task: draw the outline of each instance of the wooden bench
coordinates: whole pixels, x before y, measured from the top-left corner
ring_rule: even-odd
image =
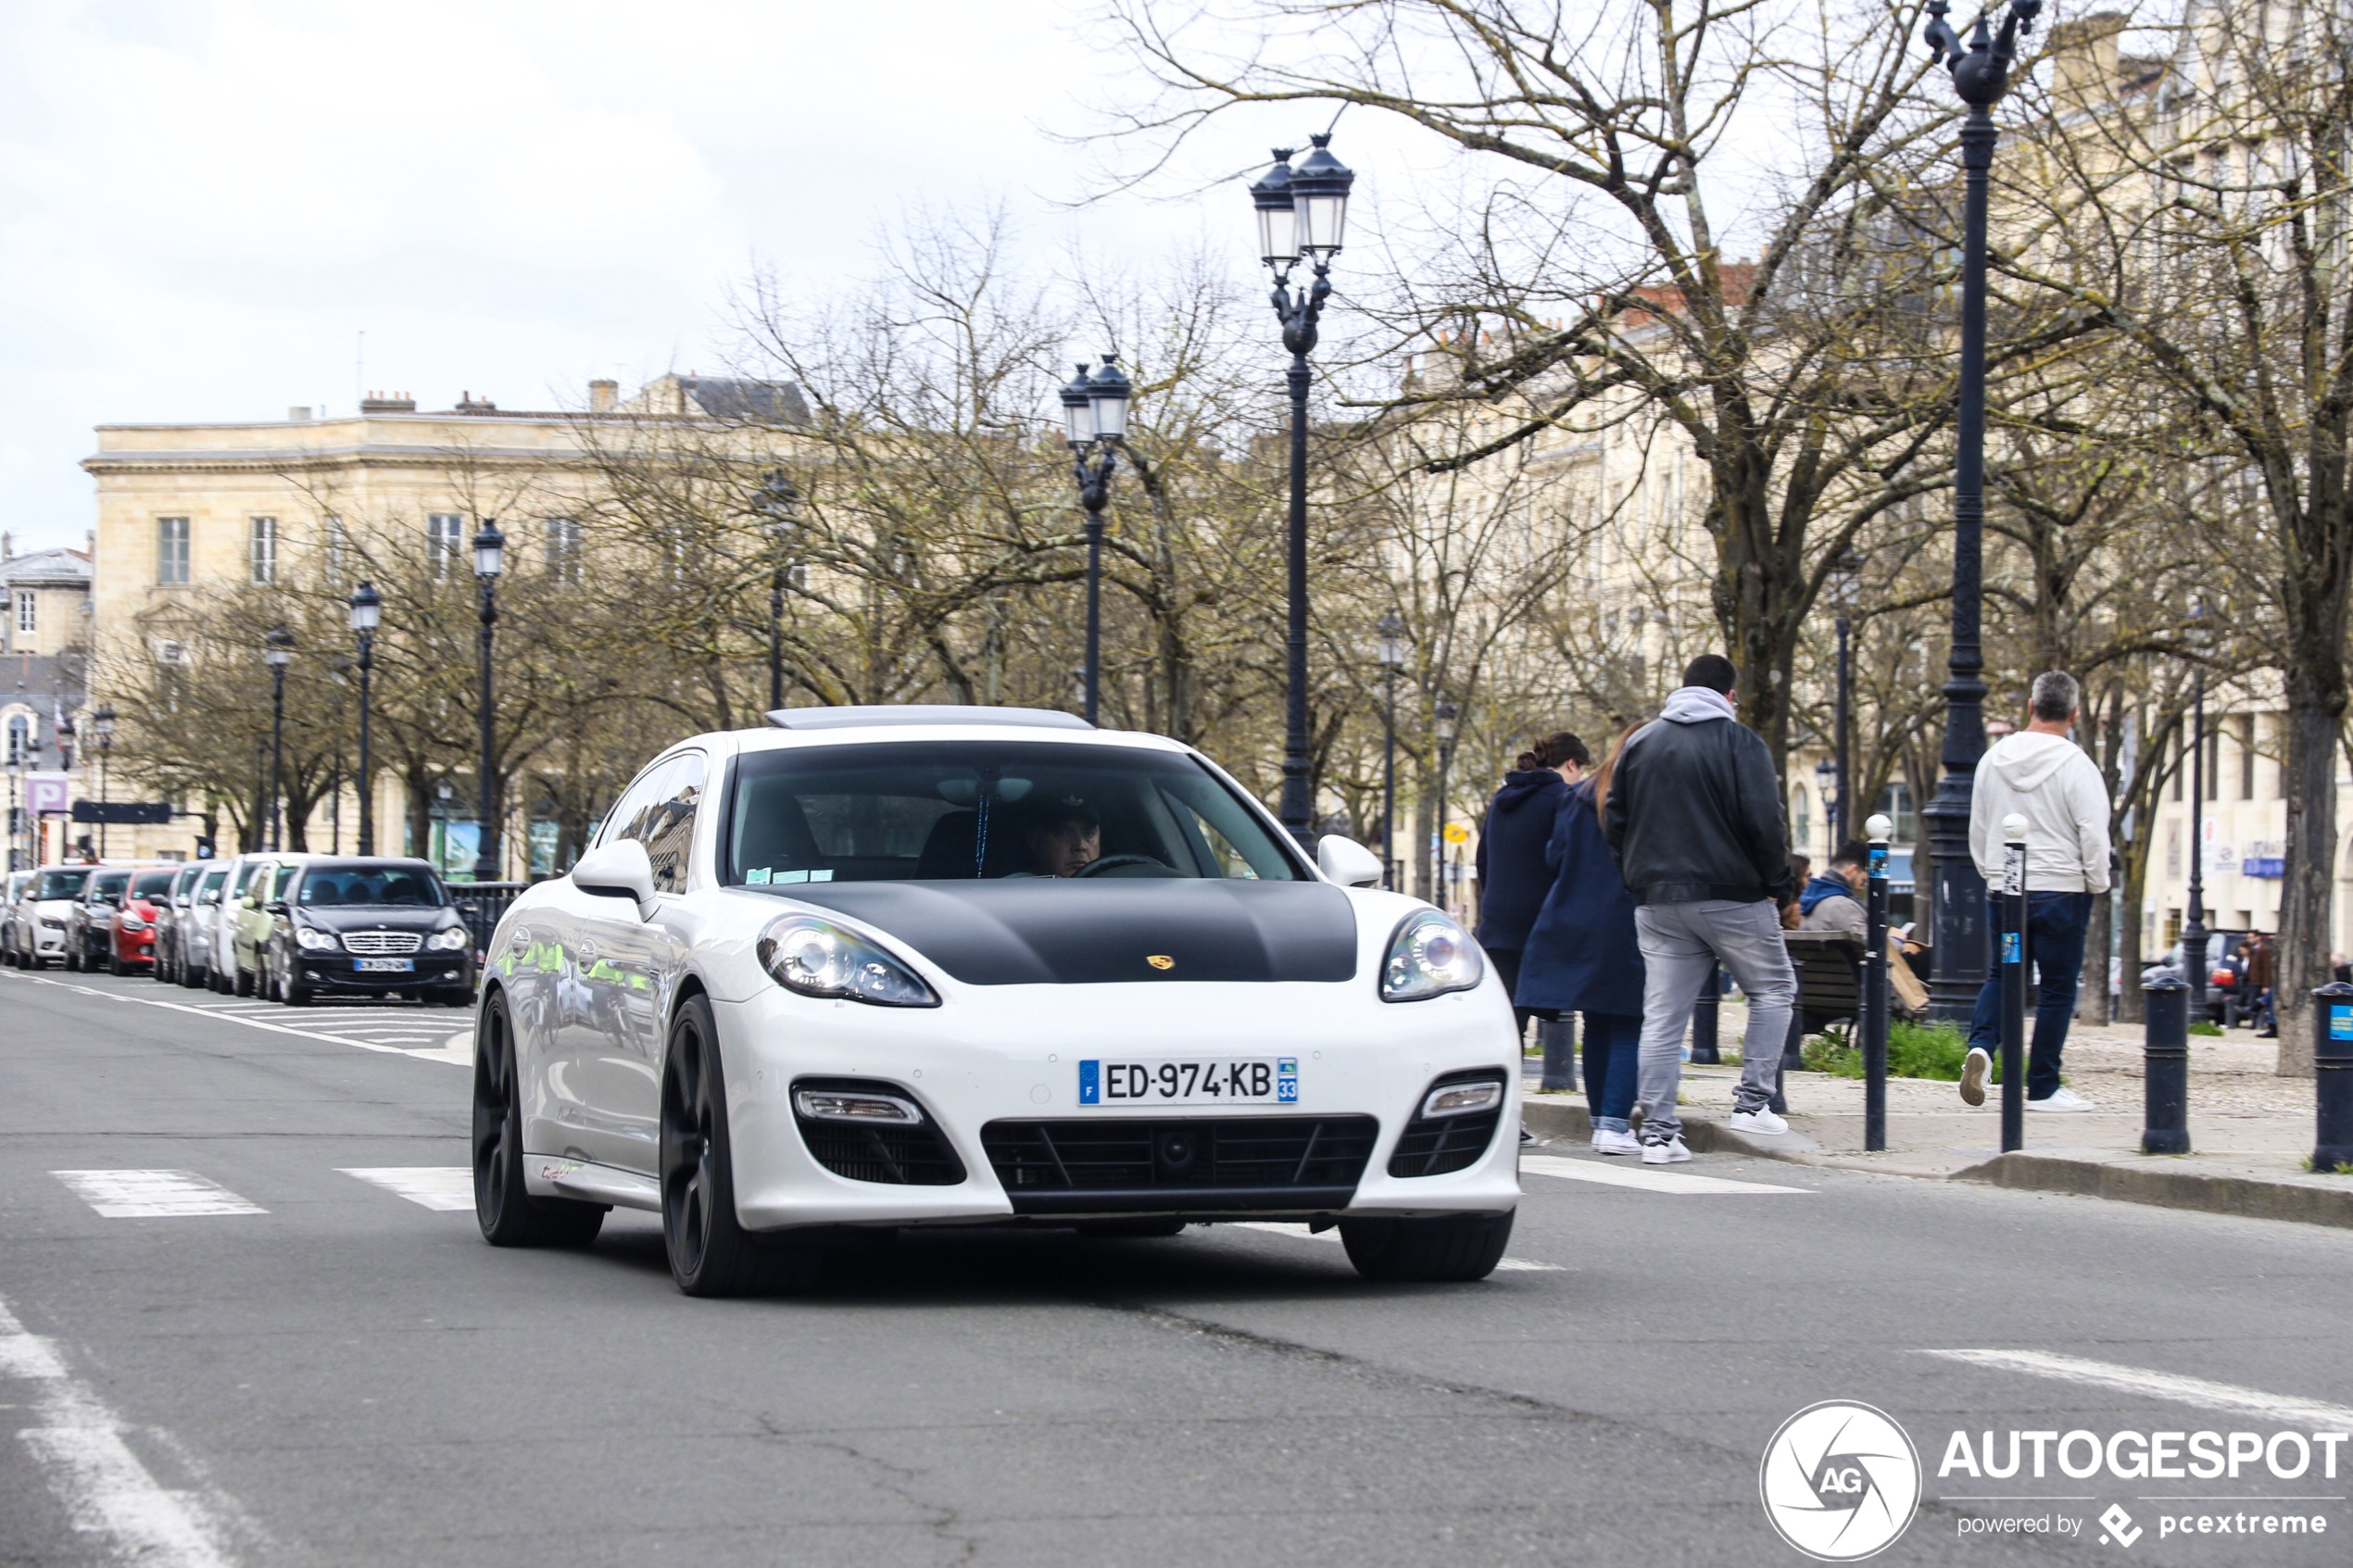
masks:
[[[1844,933],[1792,931],[1782,933],[1797,983],[1797,997],[1792,1022],[1792,1042],[1806,1034],[1816,1034],[1833,1023],[1859,1020],[1862,1008],[1862,966],[1864,945]]]

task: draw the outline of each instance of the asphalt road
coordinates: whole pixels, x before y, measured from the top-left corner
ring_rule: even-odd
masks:
[[[1676,1172],[1726,1184],[1693,1192],[1562,1148],[1529,1173],[1509,1268],[1472,1287],[1376,1287],[1357,1279],[1332,1238],[1225,1225],[1160,1241],[1083,1240],[1056,1234],[912,1237],[851,1255],[814,1297],[698,1303],[674,1292],[650,1217],[617,1214],[590,1253],[493,1251],[480,1241],[464,1194],[467,1013],[423,1008],[284,1010],[129,980],[0,972],[0,1562],[210,1564],[707,1563],[1188,1564],[1796,1563],[1759,1503],[1759,1457],[1794,1411],[1833,1399],[1878,1406],[1906,1430],[1926,1469],[1922,1507],[1881,1562],[2344,1562],[2353,1556],[2353,1449],[2292,1480],[2255,1468],[2231,1482],[1940,1476],[1955,1430],[2325,1430],[2353,1423],[2353,1236],[2322,1229],[1704,1156]],[[2319,1517],[2321,1537],[2165,1535],[2162,1518],[2193,1511]],[[2133,1545],[2103,1544],[2098,1515],[2113,1502]]]

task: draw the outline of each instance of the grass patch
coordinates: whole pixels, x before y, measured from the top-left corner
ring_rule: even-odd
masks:
[[[2192,1035],[2212,1036],[2217,1037],[2222,1036],[2225,1033],[2221,1027],[2208,1021],[2197,1020],[2190,1022],[2187,1027],[2187,1033]]]
[[[1888,1046],[1889,1076],[1956,1082],[1960,1078],[1968,1049],[1966,1032],[1944,1022],[1922,1023],[1897,1019],[1890,1023]],[[1806,1070],[1852,1078],[1865,1076],[1861,1054],[1843,1031],[1832,1030],[1806,1043],[1801,1053]],[[1999,1083],[1998,1060],[1990,1081]]]

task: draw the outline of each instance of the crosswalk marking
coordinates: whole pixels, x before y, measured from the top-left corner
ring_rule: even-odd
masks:
[[[104,1218],[140,1218],[260,1214],[268,1211],[219,1185],[191,1172],[171,1170],[65,1170],[51,1173]]]
[[[475,1206],[472,1173],[466,1167],[399,1167],[392,1168],[338,1168],[341,1173],[376,1185],[430,1210],[440,1211],[471,1211]]]
[[[1272,1222],[1229,1222],[1238,1227],[1292,1236],[1298,1238],[1339,1244],[1341,1239],[1336,1227],[1320,1232],[1311,1231],[1305,1223]],[[1498,1272],[1567,1272],[1562,1266],[1508,1256],[1497,1263]]]
[[[1668,1194],[1688,1195],[1705,1194],[1746,1195],[1806,1194],[1812,1189],[1706,1176],[1639,1165],[1621,1165],[1549,1156],[1524,1155],[1519,1164],[1523,1173]]]

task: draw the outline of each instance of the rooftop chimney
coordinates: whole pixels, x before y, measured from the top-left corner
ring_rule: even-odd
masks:
[[[417,409],[415,400],[408,392],[401,392],[387,395],[381,392],[371,392],[360,401],[359,409],[363,415],[373,414],[414,413]]]
[[[310,406],[289,406],[287,412],[288,422],[307,422],[311,419],[312,411]]]
[[[598,379],[588,383],[589,411],[593,413],[610,413],[616,408],[618,401],[618,383],[612,380]]]
[[[487,398],[474,399],[470,391],[461,393],[461,397],[456,407],[456,411],[461,414],[485,414],[497,412],[496,403]]]
[[[2120,80],[2119,38],[2128,24],[2128,18],[2116,11],[2099,11],[2057,24],[2050,38],[2053,56],[2053,95],[2070,107],[2082,110],[2113,99]]]

